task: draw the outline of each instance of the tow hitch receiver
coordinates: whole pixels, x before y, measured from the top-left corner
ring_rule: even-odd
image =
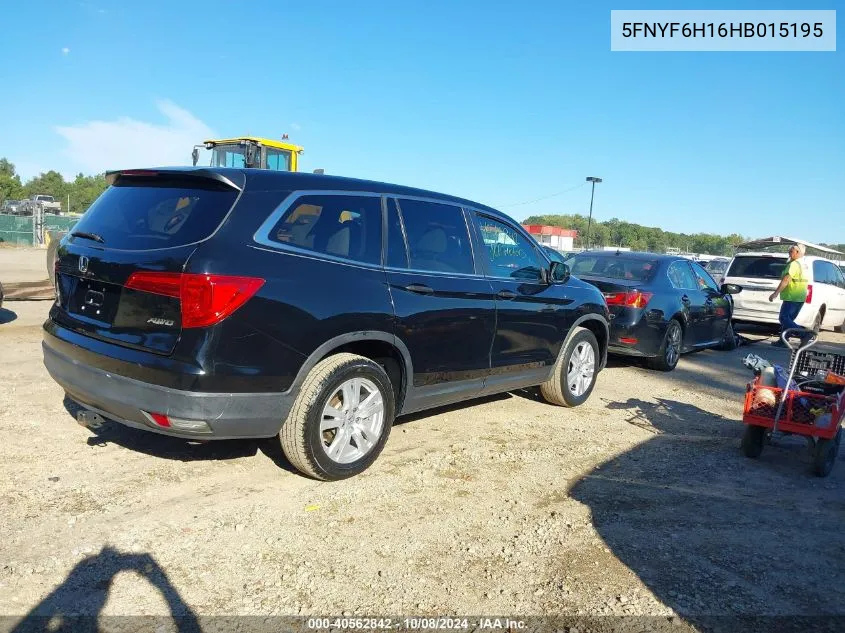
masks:
[[[98,414],[94,412],[86,410],[77,411],[77,422],[82,426],[94,430],[101,428],[104,423],[104,419]]]

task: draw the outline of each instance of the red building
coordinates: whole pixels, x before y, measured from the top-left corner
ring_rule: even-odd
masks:
[[[577,236],[577,231],[546,225],[522,225],[540,244],[551,247],[557,250],[566,251],[570,251],[574,249],[574,240]]]

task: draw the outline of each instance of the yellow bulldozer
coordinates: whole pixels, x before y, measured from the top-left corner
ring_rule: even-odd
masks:
[[[304,151],[302,147],[289,142],[288,135],[284,134],[281,141],[259,137],[245,136],[235,138],[206,140],[203,145],[195,146],[192,153],[193,165],[197,166],[200,156],[200,149],[211,151],[210,167],[253,168],[295,172],[299,170],[299,157]],[[315,173],[322,173],[322,170],[315,170]]]

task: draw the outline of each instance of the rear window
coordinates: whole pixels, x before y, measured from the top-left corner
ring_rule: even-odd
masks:
[[[727,274],[730,277],[739,277],[769,279],[781,279],[786,262],[786,258],[780,258],[760,256],[737,256],[733,261]]]
[[[569,261],[572,274],[576,275],[597,276],[605,278],[644,282],[650,280],[654,275],[658,267],[658,261],[613,255],[604,256],[598,255],[577,255]]]
[[[102,236],[104,247],[123,250],[149,250],[187,245],[207,238],[218,228],[237,198],[238,192],[215,181],[199,182],[195,179],[121,178],[101,195],[73,228],[72,232],[86,232]]]

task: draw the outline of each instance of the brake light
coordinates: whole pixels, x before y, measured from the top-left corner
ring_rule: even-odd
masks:
[[[637,290],[631,290],[623,293],[608,293],[604,295],[608,306],[618,306],[634,308],[645,308],[652,297],[654,293],[644,292]]]
[[[813,288],[812,284],[808,284],[807,289],[807,294],[805,302],[806,304],[810,304],[812,300],[813,292]]]
[[[176,298],[180,300],[182,327],[187,328],[207,327],[216,324],[228,317],[248,301],[261,287],[265,282],[262,278],[206,274],[147,272],[136,272],[131,275],[125,286],[129,289]]]

